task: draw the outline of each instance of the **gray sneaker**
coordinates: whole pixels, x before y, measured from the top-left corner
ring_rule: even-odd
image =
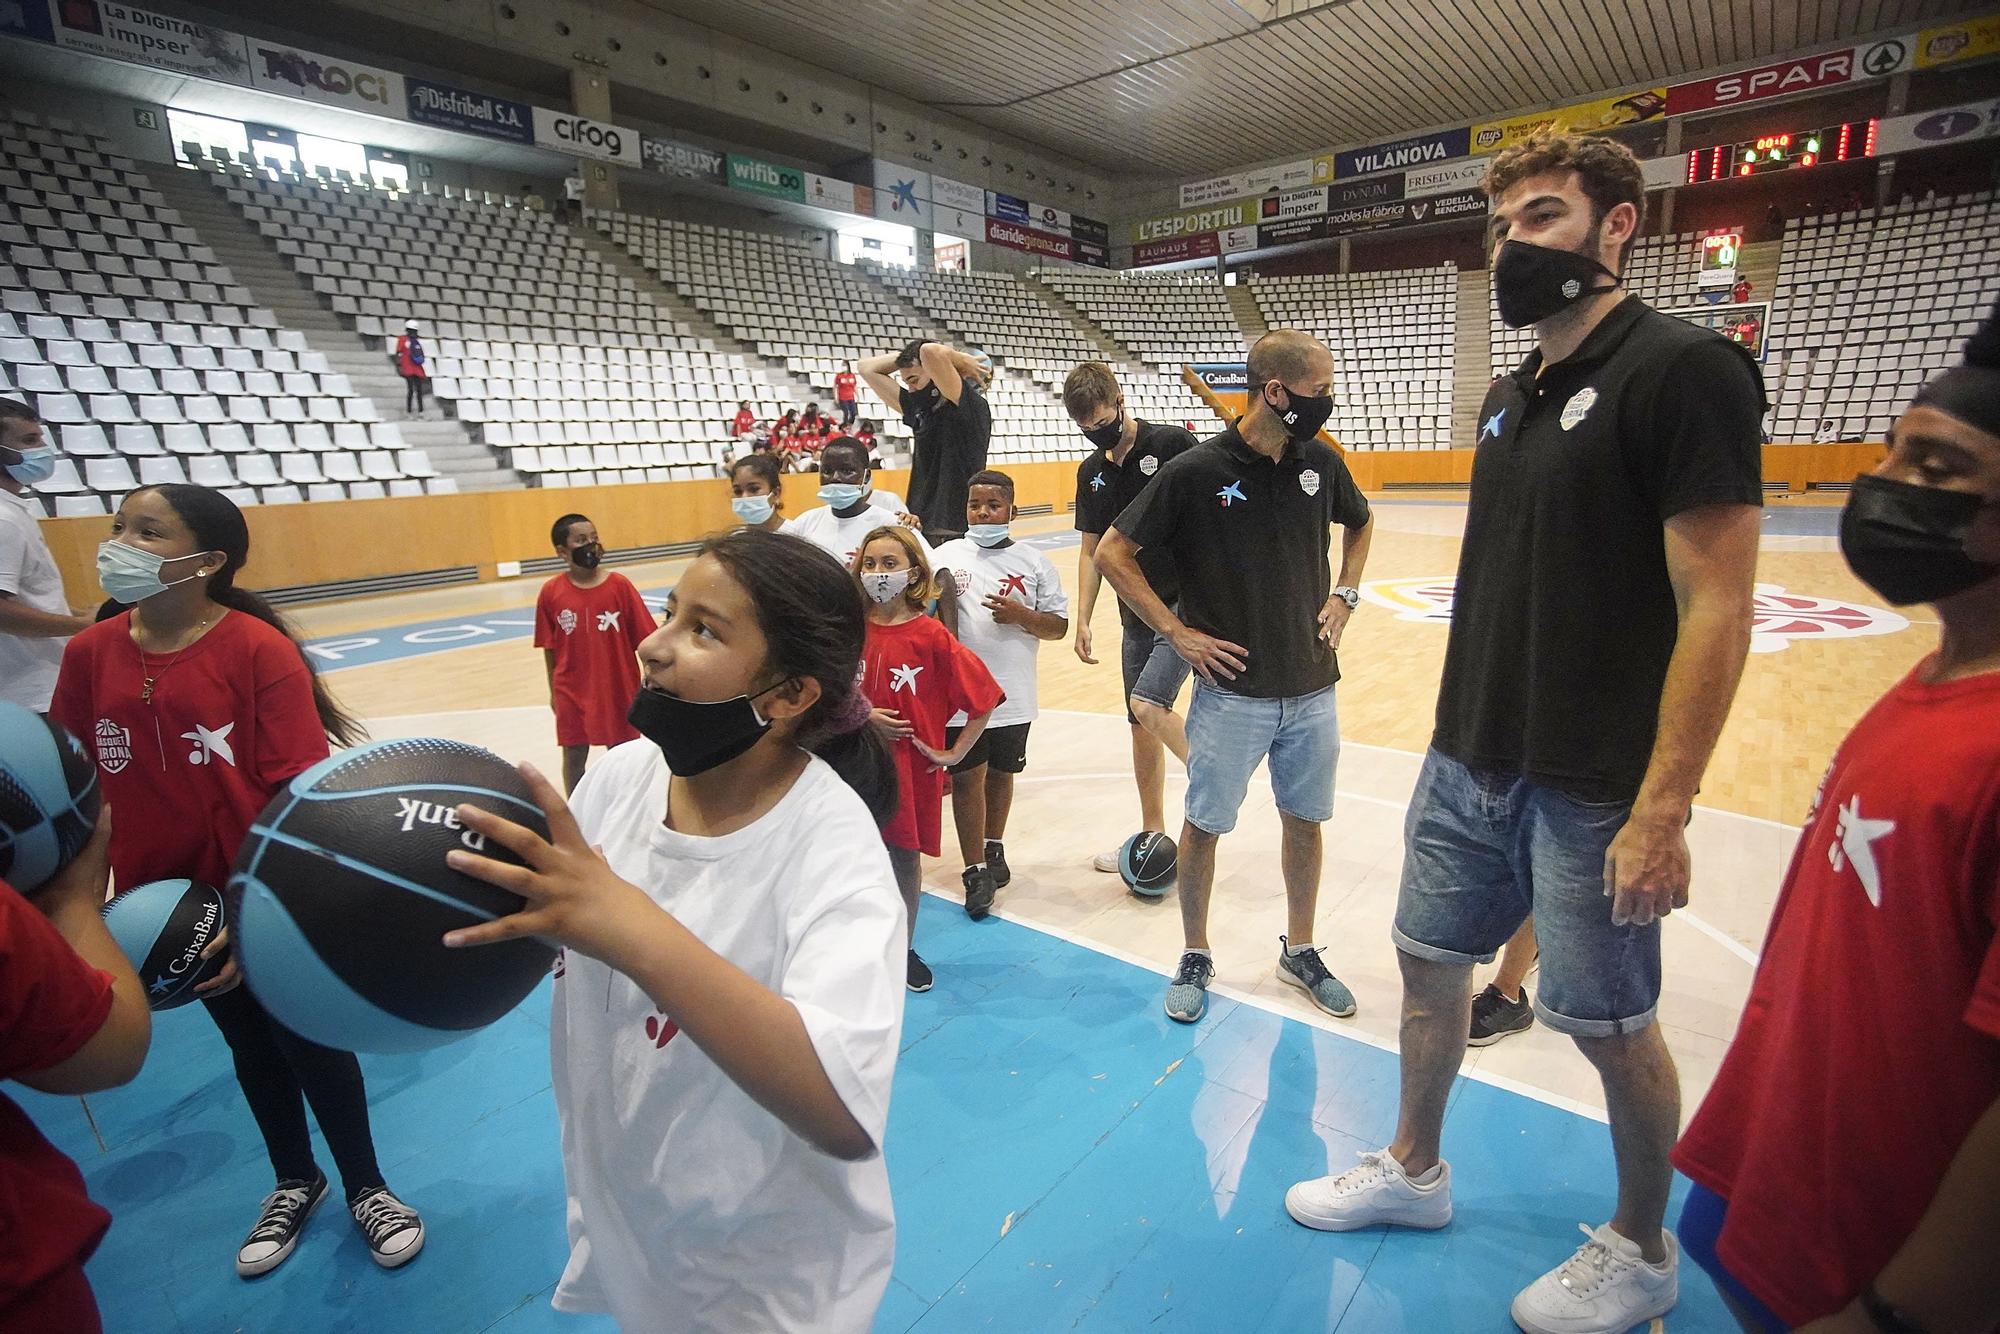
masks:
[[[1285,937],[1281,936],[1281,954],[1277,971],[1280,978],[1304,990],[1319,1009],[1337,1018],[1352,1018],[1357,1009],[1355,998],[1349,989],[1328,971],[1322,959],[1323,949],[1312,949],[1298,955],[1292,954]]]
[[[1206,955],[1190,951],[1182,955],[1176,976],[1166,992],[1164,1008],[1168,1017],[1178,1022],[1191,1024],[1201,1019],[1205,1013],[1207,1001],[1207,987],[1214,974],[1212,959]]]

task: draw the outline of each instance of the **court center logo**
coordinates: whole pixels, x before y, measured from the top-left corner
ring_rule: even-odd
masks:
[[[1781,652],[1797,641],[1816,641],[1893,634],[1909,628],[1910,621],[1894,611],[1840,599],[1793,592],[1778,584],[1758,584],[1755,589],[1751,650],[1755,654]],[[1456,579],[1452,576],[1429,576],[1366,582],[1361,590],[1365,600],[1395,612],[1399,620],[1441,625],[1450,624],[1454,603]]]

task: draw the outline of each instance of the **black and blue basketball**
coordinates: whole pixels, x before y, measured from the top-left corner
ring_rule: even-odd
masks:
[[[216,976],[227,965],[227,950],[204,962],[200,954],[226,926],[227,916],[222,892],[212,886],[187,879],[169,879],[141,885],[114,897],[104,910],[105,923],[116,944],[131,962],[154,1012],[174,1009],[196,999],[194,988]]]
[[[241,847],[228,889],[236,955],[253,994],[281,1023],[317,1043],[345,1050],[415,1051],[447,1043],[495,1021],[515,1006],[549,973],[554,952],[547,944],[525,938],[477,948],[450,951],[440,941],[446,932],[518,912],[521,898],[448,868],[445,854],[463,848],[518,865],[518,859],[459,824],[455,807],[473,804],[547,836],[546,819],[514,767],[484,748],[446,739],[414,738],[375,742],[337,754],[295,777],[261,812]]]
[[[58,725],[21,705],[0,701],[0,877],[24,896],[44,886],[84,848],[95,826],[100,800],[96,767],[79,740]]]
[[[1146,831],[1134,835],[1121,846],[1118,857],[1119,873],[1130,891],[1143,897],[1156,898],[1163,896],[1174,886],[1177,876],[1177,849],[1173,840],[1165,833]]]

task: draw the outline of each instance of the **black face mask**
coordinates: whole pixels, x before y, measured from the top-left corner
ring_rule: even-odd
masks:
[[[593,570],[599,566],[604,552],[601,544],[593,543],[570,550],[570,560],[582,570]]]
[[[1119,414],[1110,424],[1094,428],[1084,429],[1081,434],[1096,447],[1106,451],[1115,449],[1122,437],[1124,428],[1124,414],[1122,408]]]
[[[1840,523],[1841,550],[1857,576],[1889,602],[1898,606],[1939,601],[2000,575],[2000,564],[1974,560],[1964,548],[1974,519],[1989,502],[1977,495],[1862,475],[1856,479]]]
[[[1272,405],[1272,410],[1286,427],[1288,438],[1295,444],[1311,440],[1330,417],[1333,406],[1332,395],[1310,396],[1285,388],[1289,405],[1281,410]]]
[[[628,715],[628,722],[661,750],[673,775],[693,777],[743,755],[760,739],[771,724],[759,715],[753,701],[779,686],[774,685],[754,695],[746,694],[715,702],[691,701],[643,684],[636,694]]]
[[[1492,278],[1499,315],[1509,327],[1520,328],[1539,323],[1583,298],[1616,287],[1620,280],[1596,259],[1573,251],[1540,246],[1509,239],[1498,248],[1492,267]],[[1609,285],[1601,285],[1602,279],[1610,279]]]

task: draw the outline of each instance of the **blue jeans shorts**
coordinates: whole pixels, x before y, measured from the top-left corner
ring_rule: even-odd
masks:
[[[1169,642],[1136,617],[1126,619],[1121,610],[1121,664],[1128,723],[1137,726],[1137,719],[1131,712],[1130,701],[1135,697],[1167,709],[1173,709],[1181,689],[1193,669],[1172,647]]]
[[[1629,802],[1588,803],[1504,771],[1475,771],[1434,749],[1427,753],[1405,820],[1405,856],[1392,939],[1405,953],[1444,964],[1487,963],[1532,913],[1542,966],[1533,1004],[1538,1018],[1553,1030],[1579,1037],[1611,1036],[1641,1030],[1655,1019],[1661,987],[1660,924],[1615,926],[1603,876],[1606,850],[1628,818]]]
[[[1333,686],[1305,696],[1264,698],[1236,694],[1197,679],[1187,718],[1189,758],[1185,814],[1188,822],[1213,835],[1231,832],[1257,763],[1267,759],[1275,802],[1282,813],[1305,821],[1323,822],[1331,817],[1340,742]]]

